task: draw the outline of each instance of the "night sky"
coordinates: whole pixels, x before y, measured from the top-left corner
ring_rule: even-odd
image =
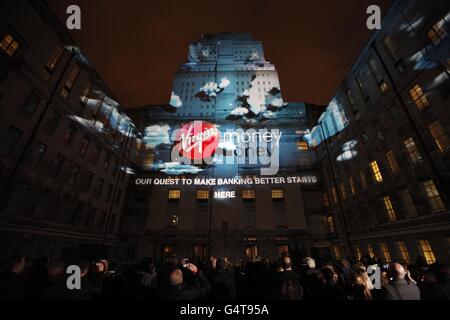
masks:
[[[78,4],[82,10],[82,30],[71,33],[121,103],[127,107],[169,103],[173,77],[178,65],[187,60],[188,44],[197,40],[202,33],[234,32],[250,32],[255,39],[263,42],[266,59],[274,63],[279,73],[284,101],[302,101],[319,104],[327,104],[373,32],[366,29],[366,8],[373,3],[379,5],[385,14],[390,0],[347,0],[343,1],[329,0],[316,1],[312,0],[226,0],[192,0],[188,1],[168,0],[155,1],[141,0],[115,1],[107,0],[47,0],[65,25],[65,10],[69,4]]]

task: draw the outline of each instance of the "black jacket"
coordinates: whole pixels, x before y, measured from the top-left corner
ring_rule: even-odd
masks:
[[[13,272],[8,270],[4,272],[0,275],[0,300],[20,300],[24,298],[24,280],[22,276]]]
[[[396,279],[390,283],[386,286],[387,292],[387,300],[421,300],[420,291],[417,285],[408,281],[404,279]]]
[[[202,299],[208,292],[211,288],[209,282],[200,271],[194,278],[191,285],[184,284],[180,285],[171,286],[168,291],[165,298],[168,300],[185,301],[190,301]]]

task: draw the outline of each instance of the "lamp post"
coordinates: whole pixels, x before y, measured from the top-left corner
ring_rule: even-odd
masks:
[[[350,240],[347,221],[344,211],[342,203],[342,199],[339,190],[338,186],[334,167],[333,163],[328,146],[328,144],[327,140],[323,126],[323,122],[321,120],[319,123],[321,129],[321,133],[323,138],[323,142],[325,146],[328,162],[329,162],[332,175],[333,184],[335,188],[338,199],[340,211],[341,212],[342,220],[344,228],[344,232],[346,240],[350,253],[351,257],[355,257],[352,244]]]

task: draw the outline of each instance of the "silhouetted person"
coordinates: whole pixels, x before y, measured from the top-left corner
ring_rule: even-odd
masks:
[[[277,289],[276,298],[280,300],[303,300],[303,289],[300,284],[299,277],[292,269],[292,262],[290,257],[285,256],[282,261],[282,267],[284,271],[279,273],[277,280]]]
[[[189,301],[198,300],[203,298],[207,294],[211,287],[208,281],[204,276],[201,271],[200,272],[194,264],[188,263],[186,267],[192,274],[191,284],[187,284],[184,280],[183,273],[180,269],[176,269],[171,272],[169,276],[170,287],[165,297],[166,300]]]
[[[0,300],[19,300],[24,298],[24,280],[22,274],[25,268],[25,258],[22,256],[12,256],[8,261],[7,268],[0,276]]]

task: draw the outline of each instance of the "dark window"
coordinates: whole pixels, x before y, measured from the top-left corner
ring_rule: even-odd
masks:
[[[19,143],[22,137],[23,133],[21,130],[13,126],[10,126],[4,137],[1,139],[2,143],[0,147],[0,151],[2,155],[7,156],[11,156],[15,149]]]
[[[111,220],[109,226],[109,232],[113,232],[115,228],[116,220],[116,215],[112,215]]]
[[[113,184],[109,184],[108,190],[106,195],[106,199],[107,201],[111,200],[111,199],[113,192],[114,185]]]
[[[63,140],[65,144],[70,145],[71,145],[73,141],[77,131],[77,127],[73,124],[70,124],[66,134],[65,135]]]
[[[108,153],[107,155],[106,153],[104,161],[103,167],[106,171],[108,169],[111,161],[111,157]]]
[[[81,188],[82,186],[82,190],[87,191],[88,191],[92,183],[92,182],[94,175],[92,172],[88,171],[85,176]]]
[[[102,211],[102,213],[100,219],[98,220],[97,229],[99,231],[103,230],[105,226],[107,216],[107,212],[106,211]]]
[[[3,80],[7,77],[8,73],[8,70],[5,68],[0,67],[0,83],[4,81]]]
[[[46,123],[45,121],[43,131],[49,135],[53,135],[54,134],[61,119],[61,115],[55,110],[51,110],[50,114],[47,118]]]
[[[59,154],[58,154],[56,158],[53,161],[50,171],[50,175],[55,178],[58,177],[63,166],[66,158],[63,155]]]
[[[100,197],[101,196],[104,184],[104,179],[100,178],[98,178],[94,193],[96,197]]]
[[[121,201],[122,191],[121,189],[118,189],[115,200],[115,206],[118,206],[119,205]]]
[[[91,160],[92,164],[96,165],[97,164],[101,154],[101,147],[98,145],[96,145],[94,149],[94,154],[93,152]]]
[[[43,144],[38,142],[34,142],[30,147],[30,148],[27,152],[26,159],[26,163],[32,168],[36,168],[41,162],[44,156],[47,149],[47,146]]]
[[[28,96],[26,101],[22,108],[22,110],[23,114],[29,117],[33,116],[34,112],[36,111],[39,106],[41,99],[36,93],[32,92],[28,95]]]
[[[86,136],[84,136],[82,140],[80,151],[80,155],[83,156],[86,154],[90,143],[90,139]]]
[[[67,217],[66,223],[67,223],[71,225],[77,225],[79,222],[83,213],[84,205],[85,204],[81,201],[78,201],[77,205],[72,215]]]
[[[80,172],[81,168],[80,166],[74,163],[72,163],[70,167],[69,177],[68,178],[67,182],[69,185],[73,185],[75,184]]]
[[[89,217],[88,217],[86,226],[88,229],[92,229],[93,228],[96,216],[97,209],[95,207],[91,207],[90,211],[89,212]]]
[[[119,171],[119,162],[116,160],[114,163],[114,165],[111,172],[112,176],[114,176],[114,178],[117,174],[118,169]]]

